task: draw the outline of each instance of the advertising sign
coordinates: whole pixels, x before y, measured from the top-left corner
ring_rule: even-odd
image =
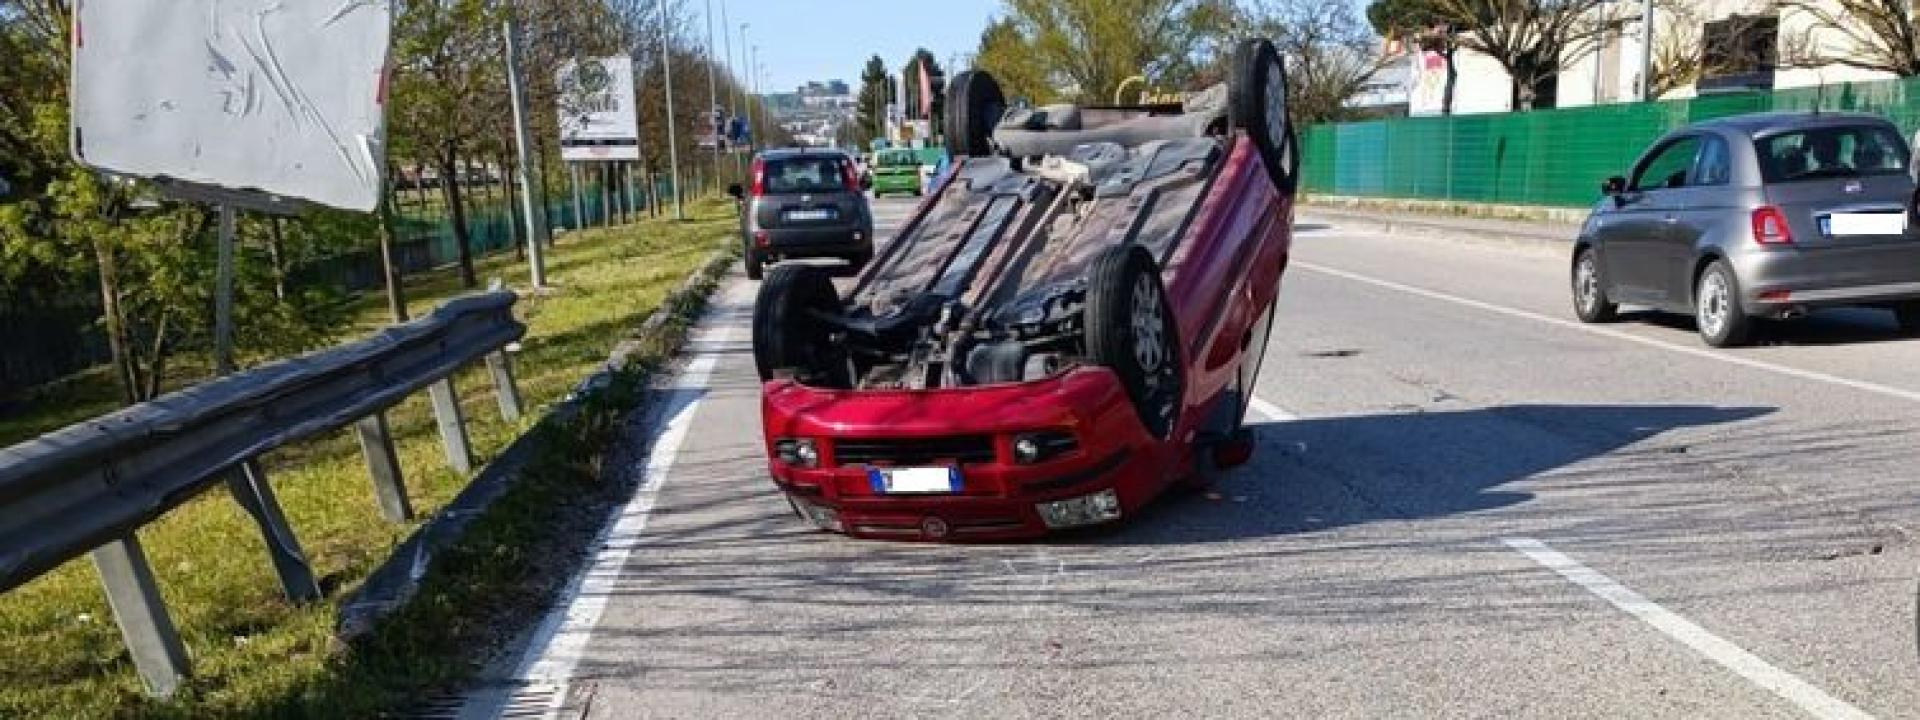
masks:
[[[391,7],[387,2],[305,3],[277,0],[120,0],[74,3],[70,146],[74,158],[85,166],[120,175],[178,182],[184,187],[303,200],[347,210],[371,211],[380,199],[385,165],[384,112]]]
[[[563,161],[639,161],[638,119],[631,57],[620,56],[567,62],[558,71],[560,145]]]

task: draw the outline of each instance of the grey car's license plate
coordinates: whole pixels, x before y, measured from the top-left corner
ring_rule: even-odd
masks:
[[[820,209],[790,210],[784,214],[785,219],[792,221],[815,221],[832,220],[837,217],[837,212],[831,208],[818,208]]]

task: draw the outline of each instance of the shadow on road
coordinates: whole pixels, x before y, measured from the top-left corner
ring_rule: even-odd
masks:
[[[1823,346],[1867,344],[1905,341],[1913,338],[1901,332],[1891,312],[1869,308],[1836,308],[1816,312],[1805,318],[1793,320],[1762,320],[1757,327],[1752,343],[1762,346]],[[1690,333],[1697,331],[1694,319],[1686,315],[1648,311],[1634,311],[1621,314],[1622,323],[1640,323]]]
[[[1256,426],[1259,449],[1252,465],[1220,474],[1210,492],[1171,492],[1133,521],[1113,530],[1086,537],[1085,541],[1127,544],[1182,544],[1315,532],[1376,521],[1431,519],[1513,506],[1532,500],[1533,494],[1506,485],[1645,443],[1675,429],[1734,423],[1769,414],[1772,409],[1671,406],[1514,405],[1445,412],[1420,412],[1307,419]],[[1655,447],[1635,452],[1685,452],[1685,447]]]

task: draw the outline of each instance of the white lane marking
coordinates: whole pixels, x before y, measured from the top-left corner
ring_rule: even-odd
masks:
[[[1758,657],[1594,570],[1532,538],[1505,538],[1504,544],[1604,600],[1751,682],[1793,703],[1814,717],[1828,719],[1870,720],[1872,716]]]
[[[1920,391],[1911,390],[1819,372],[1800,369],[1702,348],[1677,345],[1621,331],[1462,297],[1305,262],[1294,262],[1292,266],[1387,289],[1512,317],[1544,323],[1647,346],[1679,354],[1706,359],[1809,381],[1819,382],[1908,401],[1920,403]]]
[[[1256,395],[1252,399],[1250,405],[1251,409],[1271,421],[1278,422],[1289,422],[1298,420],[1299,416],[1289,412],[1272,403],[1261,398]]]
[[[700,395],[677,409],[663,403],[649,419],[649,427],[658,428],[642,472],[642,481],[634,496],[615,510],[595,542],[591,561],[571,582],[559,602],[537,630],[513,676],[522,683],[551,688],[554,695],[543,717],[556,718],[566,703],[570,681],[607,606],[630,554],[641,542],[641,537],[689,431],[691,421],[705,398]],[[665,391],[706,390],[720,357],[712,352],[695,356],[680,377]],[[728,326],[708,334],[703,340],[717,344],[732,342],[737,330]]]

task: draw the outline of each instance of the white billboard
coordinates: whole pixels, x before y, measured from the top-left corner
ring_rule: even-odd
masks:
[[[215,188],[296,198],[343,209],[371,211],[380,199],[384,166],[384,111],[391,10],[387,2],[372,0],[321,3],[277,0],[81,0],[74,3],[71,151],[86,166],[128,176],[171,179]]]
[[[566,62],[557,72],[560,142],[563,161],[639,161],[637,105],[635,99],[632,59],[622,56]]]

